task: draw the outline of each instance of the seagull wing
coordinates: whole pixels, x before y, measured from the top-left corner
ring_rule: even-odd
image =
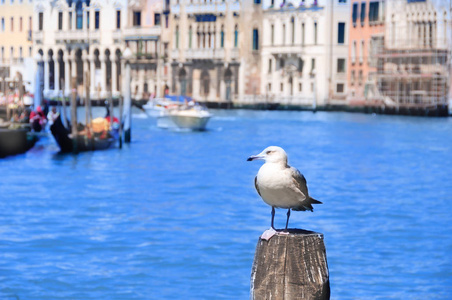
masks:
[[[301,197],[299,198],[300,202],[301,202],[299,207],[293,209],[295,210],[299,210],[303,211],[308,210],[313,211],[312,203],[313,204],[321,204],[321,202],[314,199],[310,197],[308,193],[307,182],[303,174],[300,173],[296,168],[290,167],[292,175],[293,182]]]
[[[255,187],[259,195],[261,196],[259,189],[259,187],[257,181],[257,176],[256,176],[254,181],[255,185]]]

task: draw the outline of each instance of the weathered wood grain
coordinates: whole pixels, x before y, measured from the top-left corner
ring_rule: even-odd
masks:
[[[284,300],[299,299],[330,299],[329,275],[327,263],[326,252],[322,234],[310,231],[291,229],[287,235],[279,232],[268,241],[260,239],[257,244],[251,277],[251,299],[261,300],[266,299]]]

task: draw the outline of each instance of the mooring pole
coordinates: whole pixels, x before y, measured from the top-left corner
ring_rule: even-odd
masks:
[[[71,108],[71,130],[73,145],[73,153],[76,154],[78,153],[78,142],[77,121],[77,108],[76,97],[77,93],[76,88],[76,82],[77,78],[73,76],[72,81],[72,87]]]
[[[330,299],[329,275],[327,263],[326,252],[322,234],[310,231],[295,229],[290,229],[288,233],[278,232],[268,240],[260,238],[257,244],[252,270],[251,279],[251,299],[255,300],[266,299],[301,299]]]
[[[126,48],[123,54],[123,59],[125,59],[125,67],[124,90],[124,119],[125,117],[124,124],[124,143],[131,143],[131,103],[132,105],[131,96],[131,88],[130,84],[131,80],[131,70],[130,61],[133,55],[130,49]]]
[[[119,148],[122,149],[122,136],[123,128],[122,130],[123,124],[122,125],[123,118],[123,98],[121,95],[119,98]]]

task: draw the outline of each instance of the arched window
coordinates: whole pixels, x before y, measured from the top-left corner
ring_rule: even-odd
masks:
[[[255,28],[253,30],[253,37],[252,50],[259,50],[259,35],[258,30],[259,29]]]
[[[295,42],[295,21],[293,16],[291,19],[291,41],[293,45]]]
[[[234,38],[234,47],[237,48],[238,46],[238,33],[239,35],[238,29],[238,25],[235,25]]]
[[[178,49],[179,47],[179,27],[177,24],[175,32],[175,48]]]
[[[224,27],[222,24],[221,28],[220,39],[220,47],[223,48],[224,48]]]
[[[189,29],[189,49],[193,48],[192,47],[192,26],[190,26]]]
[[[76,4],[76,29],[82,29],[83,27],[83,12],[82,1],[78,1]]]
[[[209,74],[207,70],[204,70],[201,75],[201,94],[204,96],[208,96],[210,89],[210,78]]]

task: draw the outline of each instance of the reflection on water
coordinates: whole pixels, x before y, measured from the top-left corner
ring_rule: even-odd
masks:
[[[292,213],[290,226],[324,232],[329,264],[333,299],[448,299],[452,298],[450,283],[452,265],[449,257],[452,250],[450,205],[452,198],[452,186],[448,183],[452,167],[452,121],[447,119],[375,116],[362,114],[293,112],[215,111],[207,132],[196,133],[167,131],[157,128],[154,120],[145,118],[141,112],[134,111],[132,144],[119,149],[71,155],[57,155],[58,148],[51,137],[44,138],[28,153],[0,161],[1,178],[0,183],[0,299],[241,299],[248,298],[251,266],[258,236],[270,225],[270,208],[263,203],[254,190],[253,181],[260,164],[247,163],[246,158],[269,145],[280,145],[288,152],[290,163],[305,173],[312,196],[324,202],[312,213]],[[276,226],[284,226],[286,212],[277,210]],[[79,111],[81,120],[85,113]]]

